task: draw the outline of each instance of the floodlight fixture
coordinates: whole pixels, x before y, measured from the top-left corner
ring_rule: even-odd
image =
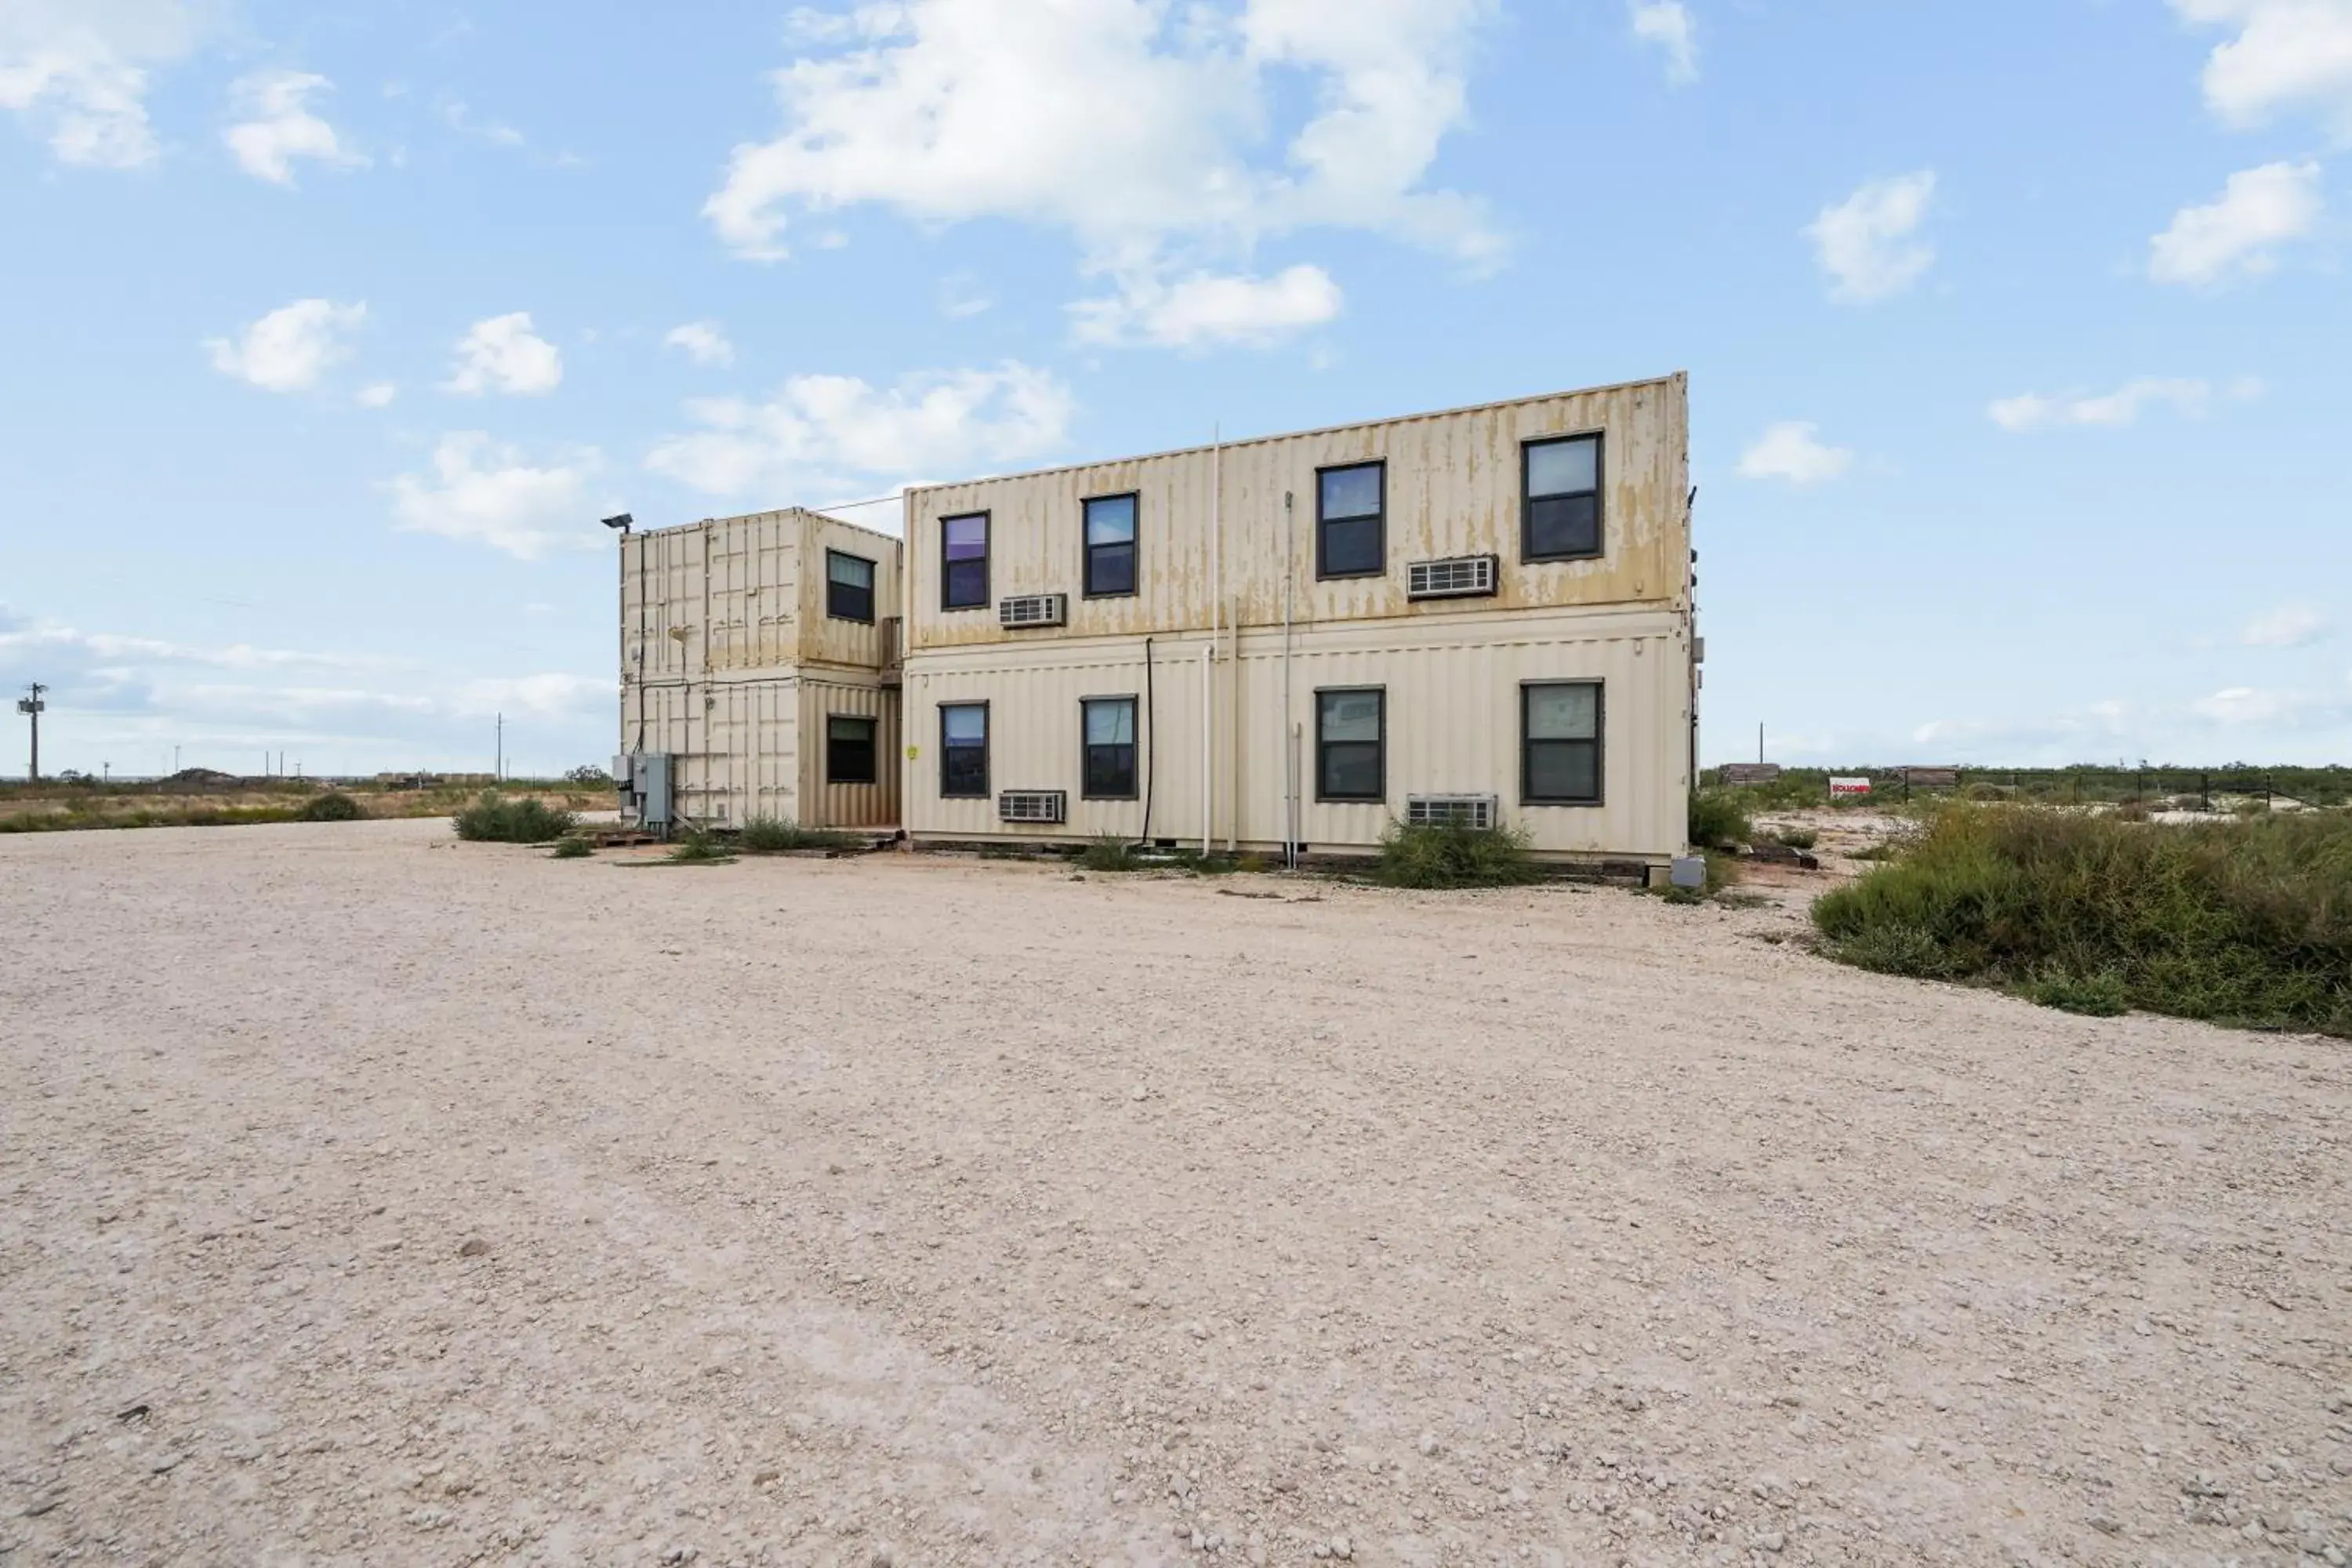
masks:
[[[602,520],[604,526],[625,534],[631,531],[634,523],[633,514],[625,512]]]

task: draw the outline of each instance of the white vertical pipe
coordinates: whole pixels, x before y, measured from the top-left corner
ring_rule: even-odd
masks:
[[[1202,669],[1202,853],[1204,858],[1213,853],[1213,668],[1222,622],[1222,445],[1221,424],[1213,427],[1213,448],[1211,592],[1212,595],[1212,634],[1203,652]]]
[[[1213,785],[1213,772],[1210,743],[1212,736],[1209,714],[1213,693],[1213,644],[1204,644],[1202,652],[1202,699],[1203,713],[1201,772],[1202,797],[1202,854],[1205,858],[1212,851],[1212,832],[1211,792]]]
[[[1284,513],[1285,546],[1282,748],[1284,762],[1285,866],[1296,869],[1297,780],[1293,736],[1293,585],[1295,567],[1295,493],[1286,490]]]

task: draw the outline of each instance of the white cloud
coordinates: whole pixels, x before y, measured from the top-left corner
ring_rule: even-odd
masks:
[[[703,321],[680,325],[669,331],[664,338],[665,346],[679,348],[697,364],[706,366],[724,366],[733,363],[734,348],[715,321]]]
[[[2219,397],[2242,402],[2260,396],[2263,388],[2258,380],[2244,377],[2218,389],[2203,379],[2144,377],[2130,381],[2111,393],[2094,395],[2073,393],[2055,396],[2029,393],[1991,402],[1987,415],[2002,428],[2014,432],[2074,426],[2121,428],[2135,425],[2145,408],[2167,405],[2183,418],[2201,418]]]
[[[2261,124],[2284,110],[2308,106],[2326,117],[2339,135],[2352,140],[2352,0],[2172,0],[2176,12],[2191,23],[2237,27],[2238,37],[2215,47],[2202,76],[2207,103],[2224,122],[2240,128]]]
[[[457,363],[443,389],[464,395],[481,395],[491,391],[519,395],[538,395],[553,390],[562,380],[561,355],[556,346],[535,334],[529,312],[515,312],[478,321],[457,347]]]
[[[1696,24],[1683,0],[1628,0],[1631,24],[1636,38],[1660,47],[1666,54],[1668,80],[1681,85],[1697,79]]]
[[[390,405],[397,398],[398,389],[395,384],[388,382],[378,382],[362,386],[355,395],[355,400],[361,406],[372,409],[380,409]]]
[[[2307,234],[2315,225],[2322,209],[2320,166],[2314,161],[2296,164],[2281,162],[2231,174],[2221,197],[2211,204],[2180,209],[2166,231],[2152,238],[2149,274],[2158,283],[2211,285],[2234,276],[2268,272],[2275,267],[2274,247]]]
[[[1744,451],[1738,467],[1740,476],[1751,479],[1782,479],[1802,487],[1840,478],[1851,468],[1854,455],[1850,449],[1830,447],[1818,439],[1818,426],[1811,422],[1791,421],[1772,425]]]
[[[1079,340],[1102,344],[1139,344],[1194,349],[1219,342],[1264,346],[1336,319],[1344,306],[1342,292],[1328,273],[1317,266],[1296,265],[1271,278],[1196,275],[1171,284],[1147,279],[1133,279],[1116,296],[1081,301],[1070,307]]]
[[[2325,637],[2330,630],[2329,622],[2317,609],[2305,604],[2284,605],[2252,618],[2241,631],[2239,641],[2246,646],[2293,648],[2312,645]]]
[[[478,120],[464,102],[451,100],[442,104],[440,110],[443,121],[453,129],[465,134],[477,136],[502,146],[521,148],[527,139],[512,126],[500,121]]]
[[[2273,724],[2303,717],[2314,706],[2311,697],[2297,692],[2235,686],[2197,700],[2190,704],[2190,710],[2200,717],[2225,726]]]
[[[736,496],[759,492],[779,500],[803,501],[859,488],[1045,457],[1066,441],[1075,407],[1068,390],[1049,373],[1009,361],[993,370],[972,369],[919,374],[886,391],[852,377],[808,374],[791,379],[772,400],[706,399],[690,402],[687,410],[706,428],[656,444],[646,467],[707,494]]]
[[[47,135],[52,153],[66,163],[130,169],[152,163],[161,155],[144,105],[149,68],[181,58],[194,46],[201,28],[195,8],[184,0],[5,0],[0,6],[0,106],[16,111]]]
[[[321,298],[295,301],[260,317],[236,340],[214,339],[205,341],[215,369],[275,393],[295,392],[313,387],[327,368],[351,356],[350,335],[364,321],[367,312],[364,303],[339,304]]]
[[[1444,137],[1465,121],[1471,41],[1497,0],[1257,0],[1177,6],[1157,0],[898,0],[861,5],[837,26],[802,32],[837,51],[800,58],[774,76],[786,123],[775,140],[740,146],[704,211],[723,241],[744,257],[781,258],[794,216],[876,203],[928,226],[998,216],[1066,229],[1077,243],[1085,268],[1136,290],[1178,287],[1171,278],[1245,263],[1260,238],[1318,225],[1386,232],[1483,266],[1502,250],[1476,201],[1423,184]],[[1304,98],[1313,106],[1288,124],[1283,111]],[[1255,155],[1272,139],[1283,147],[1279,160]]]
[[[1814,242],[1820,265],[1832,277],[1832,297],[1852,302],[1869,302],[1895,295],[1909,288],[1933,266],[1934,248],[1915,237],[1928,213],[1937,181],[1932,171],[1920,171],[1906,175],[1865,183],[1843,202],[1824,208],[1804,233]]]
[[[335,167],[365,165],[367,159],[344,148],[332,126],[310,110],[310,96],[332,86],[325,77],[289,71],[272,71],[242,78],[230,88],[233,112],[247,117],[230,126],[223,136],[242,167],[256,177],[283,184],[293,184],[292,163],[306,157]]]
[[[478,679],[466,682],[448,695],[445,705],[455,713],[480,717],[500,712],[509,717],[557,719],[577,715],[585,710],[607,711],[619,689],[617,680],[610,677],[585,677],[563,673],[541,673],[520,677]]]
[[[414,661],[376,657],[265,648],[241,643],[217,646],[189,645],[157,638],[99,632],[84,632],[62,623],[43,621],[30,624],[9,624],[0,634],[0,656],[28,652],[79,654],[90,660],[114,665],[172,663],[253,671],[257,670],[311,668],[355,671],[410,668]]]
[[[595,549],[604,542],[604,531],[594,526],[596,518],[613,510],[592,496],[591,483],[601,464],[593,449],[576,454],[570,462],[534,468],[515,448],[497,443],[484,432],[445,433],[436,448],[430,476],[402,475],[391,483],[395,521],[402,529],[485,544],[524,560],[536,559],[552,548]]]
[[[959,272],[941,279],[939,289],[940,309],[950,320],[963,320],[983,313],[992,308],[994,302],[987,294],[977,279],[967,273]]]

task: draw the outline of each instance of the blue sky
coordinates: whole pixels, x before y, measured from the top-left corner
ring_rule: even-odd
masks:
[[[885,5],[298,5],[278,0],[3,0],[0,14],[0,679],[52,683],[44,764],[148,773],[181,761],[250,772],[277,751],[313,773],[488,765],[499,711],[518,767],[552,771],[613,750],[614,558],[598,515],[627,507],[646,524],[887,494],[902,483],[1297,428],[1685,370],[1692,374],[1709,760],[1748,755],[1761,721],[1781,761],[2352,760],[2352,0],[1986,0],[1969,8],[1825,0],[914,0]]]

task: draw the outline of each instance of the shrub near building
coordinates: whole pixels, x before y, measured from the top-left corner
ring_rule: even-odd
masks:
[[[577,819],[572,812],[552,808],[533,798],[509,799],[493,791],[485,791],[470,807],[458,812],[454,820],[456,834],[464,840],[530,844],[548,843],[563,837],[576,826]]]
[[[1918,977],[1999,984],[2052,1005],[2102,1015],[2135,1008],[2228,1024],[2319,1031],[2352,1037],[2352,816],[2338,813],[2283,816],[2175,826],[2028,807],[1960,807],[1943,813],[1901,858],[1818,900],[1813,911],[1829,955],[1861,967]]]

